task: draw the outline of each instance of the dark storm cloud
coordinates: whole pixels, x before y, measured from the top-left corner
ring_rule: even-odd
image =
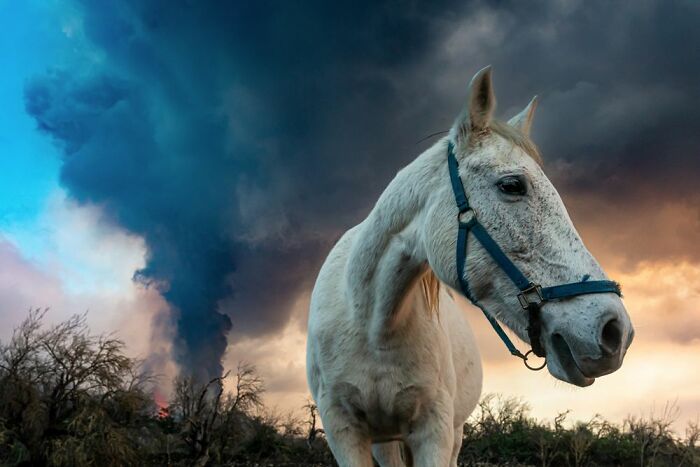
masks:
[[[190,368],[202,368],[206,374],[218,372],[218,357],[226,348],[225,333],[232,327],[229,318],[216,312],[217,301],[228,292],[223,279],[233,270],[231,244],[220,229],[227,202],[217,191],[231,181],[232,164],[226,161],[216,136],[224,131],[224,125],[204,116],[189,114],[173,128],[164,129],[153,123],[156,119],[145,92],[130,83],[107,75],[91,76],[87,80],[56,72],[31,82],[27,86],[27,108],[36,118],[40,128],[50,133],[64,145],[65,157],[60,179],[76,200],[100,204],[114,221],[143,236],[148,244],[148,264],[136,276],[140,281],[158,286],[176,314],[179,340],[176,346],[179,361]],[[197,127],[196,137],[178,125]],[[172,131],[165,142],[159,141],[163,131]],[[173,105],[166,112],[182,111]],[[206,158],[188,156],[206,154]]]
[[[135,275],[138,280],[158,287],[173,309],[177,338],[174,347],[179,364],[205,378],[218,373],[232,319],[239,333],[269,333],[288,321],[289,300],[309,284],[329,243],[362,212],[396,164],[383,163],[378,171],[371,156],[384,152],[378,143],[385,126],[362,124],[366,111],[376,104],[374,119],[388,118],[398,98],[384,78],[373,73],[415,62],[425,53],[433,34],[427,20],[438,12],[409,6],[399,16],[387,8],[356,4],[352,10],[333,9],[327,2],[309,3],[302,10],[285,1],[273,6],[220,7],[212,3],[173,4],[169,2],[135,2],[131,4],[84,3],[84,32],[103,59],[35,78],[26,86],[26,107],[41,129],[54,137],[65,150],[61,181],[75,200],[100,204],[113,221],[144,237],[148,246],[147,266]]]
[[[635,2],[613,8],[607,2],[497,3],[431,2],[354,2],[345,7],[331,2],[286,2],[237,5],[212,2],[153,2],[84,2],[84,33],[101,58],[33,79],[26,87],[27,111],[66,149],[61,181],[75,200],[100,204],[115,222],[144,237],[149,248],[148,266],[137,274],[138,279],[158,286],[172,307],[176,323],[178,362],[205,375],[217,374],[229,329],[242,334],[265,334],[287,323],[293,297],[310,286],[322,257],[341,232],[362,218],[394,172],[426,146],[414,143],[423,136],[449,126],[465,100],[466,83],[475,70],[492,62],[501,109],[513,112],[537,92],[543,99],[534,132],[566,197],[608,199],[620,209],[665,200],[696,198],[691,176],[698,174],[698,80],[700,74],[697,3]]]
[[[594,230],[604,253],[621,257],[630,268],[644,260],[699,260],[700,195],[697,189],[700,175],[700,45],[700,5],[696,2],[673,2],[649,1],[620,3],[571,1],[567,2],[544,2],[480,3],[464,9],[447,24],[444,44],[430,56],[428,70],[440,85],[430,98],[443,110],[449,108],[462,91],[448,80],[488,62],[493,64],[501,115],[507,118],[523,106],[534,93],[541,97],[532,135],[543,151],[547,171],[572,209],[573,219],[588,232]],[[433,113],[435,121],[451,117]]]

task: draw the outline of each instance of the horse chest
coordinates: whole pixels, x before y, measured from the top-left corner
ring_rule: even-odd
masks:
[[[354,425],[358,426],[376,441],[397,439],[411,430],[411,425],[419,416],[422,410],[431,400],[436,389],[426,384],[420,385],[403,385],[393,379],[380,377],[363,386],[345,382],[337,383],[333,389],[335,404]]]
[[[334,404],[341,409],[346,416],[360,426],[375,440],[386,440],[395,439],[410,431],[411,425],[420,415],[422,410],[435,399],[435,394],[440,388],[440,383],[451,379],[449,375],[440,374],[445,370],[440,352],[430,353],[427,346],[398,346],[391,349],[361,352],[354,358],[348,360],[342,372],[343,378],[332,385]],[[438,341],[436,346],[439,350],[441,346]]]

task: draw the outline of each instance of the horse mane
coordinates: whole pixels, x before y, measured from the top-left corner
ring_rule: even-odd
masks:
[[[429,312],[437,314],[439,307],[439,301],[440,281],[431,269],[430,269],[420,278],[421,291]]]

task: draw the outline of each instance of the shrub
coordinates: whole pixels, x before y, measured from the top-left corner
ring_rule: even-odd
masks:
[[[110,335],[91,335],[82,314],[45,329],[42,323],[46,311],[32,310],[7,343],[0,343],[0,465],[101,466],[148,465],[186,466],[253,465],[335,465],[319,422],[317,408],[311,401],[303,407],[307,420],[273,414],[263,407],[264,384],[252,365],[241,364],[235,372],[202,383],[185,376],[177,377],[169,407],[157,409],[152,399],[154,378],[143,371],[139,361],[124,356],[124,344]],[[565,413],[558,415],[551,424],[531,418],[527,404],[519,400],[485,395],[464,429],[464,442],[459,458],[461,465],[604,466],[700,466],[699,424],[690,424],[683,439],[670,430],[677,409],[668,404],[660,417],[629,418],[621,425],[612,424],[599,417],[567,426]],[[224,380],[233,379],[233,390],[224,392]]]

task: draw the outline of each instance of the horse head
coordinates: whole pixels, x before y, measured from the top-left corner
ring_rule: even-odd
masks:
[[[495,100],[490,66],[476,73],[471,82],[468,104],[455,122],[445,143],[445,152],[454,158],[452,180],[445,174],[445,184],[433,194],[423,232],[429,264],[441,281],[464,293],[487,313],[501,321],[521,338],[546,355],[548,371],[558,379],[580,386],[592,385],[595,378],[619,369],[634,335],[630,319],[615,284],[609,280],[602,268],[585,246],[575,228],[557,191],[543,171],[539,152],[528,136],[537,102],[534,98],[521,112],[506,123],[493,119]],[[467,229],[464,240],[460,240],[458,229]],[[493,249],[500,250],[505,258],[499,261]],[[468,234],[478,220],[480,231]],[[459,265],[459,255],[464,255],[463,266]],[[495,246],[491,245],[484,235],[490,238]]]

